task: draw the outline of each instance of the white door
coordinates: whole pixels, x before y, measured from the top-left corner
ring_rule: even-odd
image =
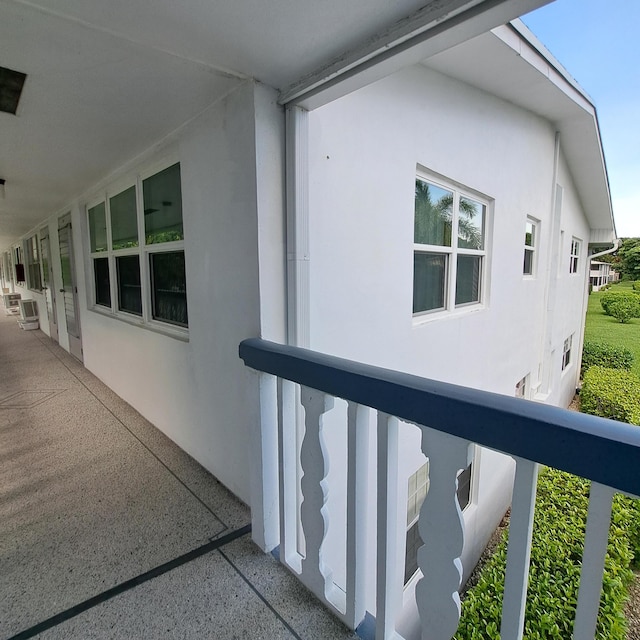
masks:
[[[63,300],[70,353],[82,362],[82,347],[79,321],[77,292],[72,234],[71,217],[68,213],[59,219],[58,231],[62,279],[62,287],[59,291],[63,296]]]
[[[43,288],[46,304],[46,308],[49,324],[49,328],[50,336],[53,340],[58,341],[58,330],[56,309],[55,296],[55,286],[53,272],[53,266],[50,259],[50,249],[49,232],[48,228],[43,228],[40,233],[40,248],[42,268]]]

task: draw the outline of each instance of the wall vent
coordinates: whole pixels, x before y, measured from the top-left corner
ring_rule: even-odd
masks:
[[[0,67],[0,111],[12,114],[16,114],[17,109],[26,77],[26,74],[2,67]]]

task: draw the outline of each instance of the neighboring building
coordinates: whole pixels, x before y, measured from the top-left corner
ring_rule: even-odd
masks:
[[[618,276],[617,272],[611,269],[611,264],[609,263],[592,260],[590,263],[590,284],[593,291],[598,291],[603,286],[618,280]]]
[[[243,339],[256,336],[443,381],[567,407],[576,389],[583,336],[590,250],[611,247],[615,233],[595,110],[589,99],[520,21],[500,26],[491,12],[491,24],[471,18],[462,34],[453,26],[448,40],[392,67],[338,90],[339,82],[288,101],[288,120],[276,90],[253,77],[281,79],[277,55],[251,74],[214,70],[199,63],[201,50],[183,58],[139,46],[130,34],[116,43],[98,15],[85,61],[62,49],[57,55],[80,66],[78,83],[89,82],[102,56],[139,56],[146,71],[163,77],[168,64],[178,87],[162,94],[162,84],[140,77],[149,99],[149,119],[128,104],[119,105],[138,127],[120,126],[119,114],[92,139],[88,112],[81,152],[82,160],[67,158],[75,171],[62,197],[38,204],[40,218],[3,248],[2,285],[39,302],[41,329],[84,362],[85,366],[215,475],[241,499],[251,504],[251,434],[261,419],[258,378],[239,361],[236,348]],[[496,452],[470,449],[467,467],[459,478],[458,496],[468,531],[462,561],[467,575],[510,501],[514,463]],[[402,424],[397,500],[408,512],[397,524],[408,550],[396,573],[410,610],[415,564],[417,510],[428,488],[428,466],[415,428]],[[4,18],[20,49],[20,24],[27,19],[33,31],[84,40],[87,34],[74,21],[11,5]],[[333,464],[328,483],[338,487],[344,480],[340,459],[343,436],[333,416],[327,416],[327,441]],[[338,494],[328,504],[333,519],[327,547],[330,558],[339,555],[344,507]],[[112,90],[127,100],[119,79],[91,94],[91,109]],[[137,92],[135,68],[127,64],[125,85]],[[328,27],[322,53],[335,56]],[[12,63],[31,72],[27,56]],[[341,588],[345,579],[338,567],[333,578]],[[127,133],[136,137],[136,146],[126,146]]]

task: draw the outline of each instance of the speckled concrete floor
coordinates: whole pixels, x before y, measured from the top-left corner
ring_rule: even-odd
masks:
[[[15,319],[0,315],[0,639],[36,638],[51,639],[265,638],[336,639],[355,638],[302,588],[294,578],[270,556],[262,554],[246,534],[222,545],[229,535],[250,523],[249,510],[209,474],[42,332],[20,330]],[[167,563],[171,568],[115,595],[120,586],[136,584],[140,576]],[[199,548],[200,556],[186,563],[180,557]]]

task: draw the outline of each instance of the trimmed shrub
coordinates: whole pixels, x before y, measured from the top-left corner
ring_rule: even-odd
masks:
[[[640,295],[629,291],[607,291],[602,296],[600,301],[605,314],[616,318],[621,322],[627,322],[632,318],[636,318],[640,317]]]
[[[633,352],[627,348],[614,346],[608,344],[585,341],[583,347],[581,373],[582,378],[590,366],[599,366],[614,369],[618,369],[631,370],[634,358]]]
[[[634,291],[640,292],[640,281],[634,281],[632,285]]]
[[[584,539],[590,484],[587,480],[548,468],[539,477],[532,542],[529,586],[527,599],[524,635],[528,640],[567,639],[572,637]],[[596,636],[597,640],[624,640],[626,633],[624,605],[628,593],[627,586],[632,577],[630,567],[640,534],[640,507],[636,501],[617,495],[614,500]],[[459,640],[499,640],[507,546],[505,533],[495,552],[483,569],[477,583],[467,593],[463,601],[461,622],[454,639]]]
[[[628,371],[597,366],[591,366],[584,375],[583,385],[580,394],[580,406],[582,412],[640,426],[640,377]]]

